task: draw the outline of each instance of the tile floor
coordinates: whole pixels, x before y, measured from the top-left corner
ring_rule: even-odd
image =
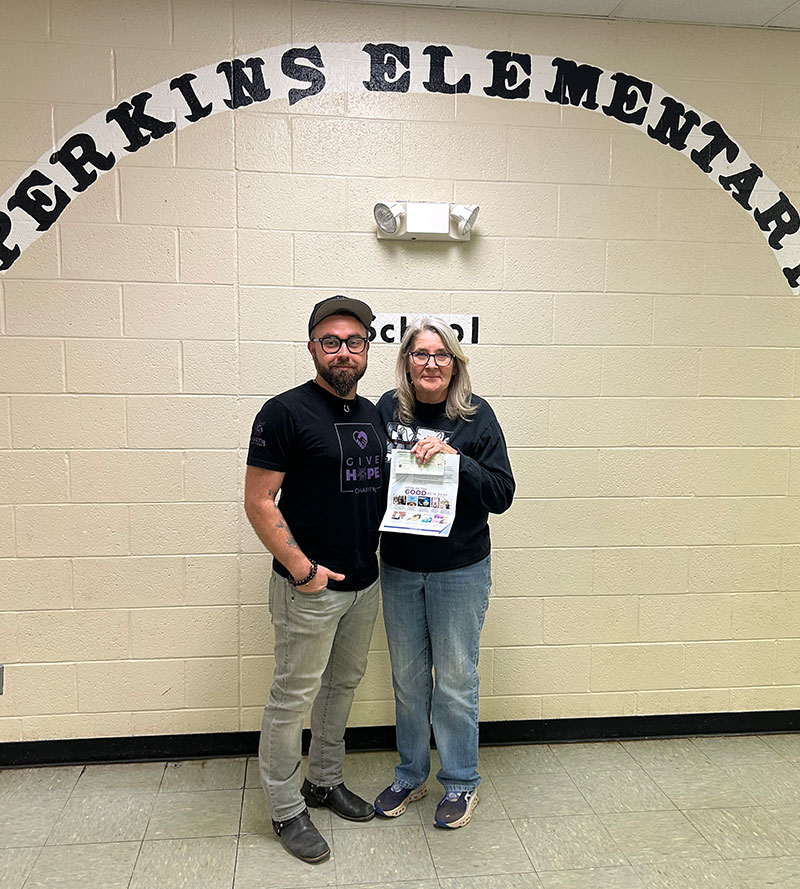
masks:
[[[470,825],[456,831],[436,830],[431,821],[440,786],[431,778],[428,798],[411,805],[403,817],[354,825],[318,809],[312,817],[333,848],[332,859],[318,867],[302,864],[283,851],[270,827],[255,760],[228,759],[188,762],[82,766],[0,771],[0,889],[312,889],[316,887],[419,889],[751,889],[800,887],[800,734],[481,748],[481,802]],[[345,781],[360,794],[371,799],[391,779],[395,753],[349,753]]]

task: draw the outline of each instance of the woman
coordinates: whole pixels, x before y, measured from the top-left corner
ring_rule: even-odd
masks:
[[[435,825],[457,829],[468,822],[478,801],[478,671],[479,640],[491,588],[488,513],[501,513],[511,506],[515,485],[502,431],[489,404],[472,393],[466,357],[451,326],[438,317],[422,317],[405,330],[396,367],[397,389],[384,394],[377,405],[390,447],[410,449],[423,464],[437,454],[459,454],[459,482],[453,527],[448,538],[434,538],[384,531],[381,542],[381,577],[384,617],[389,646],[396,706],[397,747],[401,758],[392,783],[375,800],[376,813],[390,817],[402,815],[408,803],[424,796],[430,768],[430,722],[442,764],[437,776],[446,793],[436,808]]]

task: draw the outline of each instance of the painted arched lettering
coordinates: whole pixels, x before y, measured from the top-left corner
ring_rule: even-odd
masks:
[[[800,214],[784,193],[714,119],[674,97],[648,79],[621,71],[610,71],[562,57],[536,56],[500,47],[488,49],[427,43],[364,42],[349,44],[314,44],[304,47],[272,47],[175,75],[88,119],[47,152],[0,196],[0,274],[10,268],[25,249],[45,233],[70,203],[127,154],[142,150],[168,133],[218,112],[284,99],[295,105],[324,93],[346,90],[349,82],[363,89],[402,95],[408,93],[488,96],[501,101],[570,105],[613,118],[672,151],[684,155],[753,218],[794,293],[800,292]],[[174,120],[166,120],[147,109],[173,109]]]

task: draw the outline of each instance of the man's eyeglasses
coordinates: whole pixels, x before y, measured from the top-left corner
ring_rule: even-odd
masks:
[[[310,342],[320,342],[323,352],[330,354],[338,353],[343,343],[345,343],[349,351],[354,354],[362,353],[366,347],[367,341],[365,337],[357,335],[352,335],[344,339],[334,335],[327,335],[322,337],[312,338]]]
[[[411,352],[410,355],[415,365],[422,367],[426,366],[432,357],[436,365],[440,367],[446,367],[451,364],[454,356],[449,353],[443,352],[429,353],[421,350]]]

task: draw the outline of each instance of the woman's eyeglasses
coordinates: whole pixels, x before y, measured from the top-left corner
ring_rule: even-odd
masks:
[[[411,358],[415,365],[422,367],[426,366],[432,357],[436,365],[440,367],[446,367],[451,364],[454,356],[450,353],[442,352],[431,353],[419,350],[421,351],[414,351],[410,353]]]

